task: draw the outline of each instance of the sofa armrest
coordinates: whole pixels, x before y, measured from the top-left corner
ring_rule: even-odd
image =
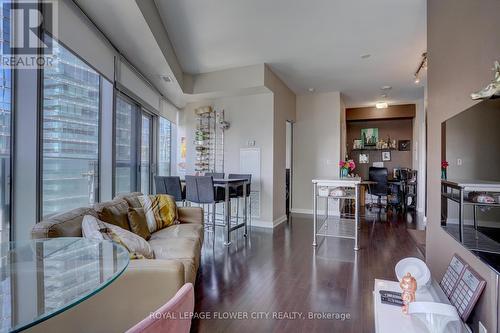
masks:
[[[182,223],[192,223],[203,224],[204,222],[204,216],[203,209],[199,207],[179,207],[178,210],[178,220]]]
[[[88,299],[56,316],[29,329],[26,332],[113,332],[123,332],[130,328],[171,299],[184,284],[184,265],[179,261],[174,260],[143,259],[139,260],[132,260],[124,273],[108,286]]]

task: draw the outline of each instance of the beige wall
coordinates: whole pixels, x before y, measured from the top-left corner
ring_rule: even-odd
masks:
[[[498,331],[498,322],[497,295],[495,290],[496,274],[442,230],[440,226],[440,173],[441,153],[440,149],[441,135],[441,122],[472,106],[475,102],[470,99],[469,94],[487,84],[492,78],[491,68],[494,60],[500,60],[500,21],[498,17],[500,10],[500,1],[496,0],[437,0],[428,2],[428,49],[429,61],[428,84],[428,121],[429,127],[428,140],[428,218],[426,259],[435,278],[440,280],[453,254],[458,253],[486,280],[487,286],[476,309],[474,320],[481,320],[490,333]],[[477,324],[473,328],[477,332]]]
[[[339,92],[297,95],[297,119],[294,129],[294,135],[293,140],[294,144],[293,159],[294,172],[293,183],[293,212],[310,213],[312,209],[312,179],[320,177],[338,177],[339,173],[338,163],[341,157],[340,143],[341,139],[340,133],[341,129],[341,100]]]
[[[425,208],[425,202],[426,158],[425,152],[426,148],[426,126],[425,122],[426,114],[425,98],[424,97],[416,102],[416,115],[413,121],[412,160],[413,169],[418,171],[417,209],[419,213],[423,213]]]
[[[273,210],[273,223],[276,224],[283,222],[286,218],[285,205],[286,192],[285,183],[286,179],[285,175],[286,163],[286,121],[296,121],[296,96],[266,65],[265,78],[265,85],[273,92],[274,100],[274,113],[273,122],[274,130],[273,137],[274,141],[273,154],[274,165]]]
[[[194,174],[195,151],[194,146],[194,130],[196,126],[196,117],[193,109],[203,105],[212,105],[216,110],[225,110],[225,119],[232,125],[224,134],[224,151],[225,173],[240,173],[240,148],[248,148],[248,140],[255,140],[255,148],[261,148],[261,196],[260,219],[253,221],[253,225],[272,227],[273,219],[273,102],[273,93],[255,95],[221,98],[202,102],[190,103],[183,109],[180,125],[185,131],[187,142],[187,174]]]

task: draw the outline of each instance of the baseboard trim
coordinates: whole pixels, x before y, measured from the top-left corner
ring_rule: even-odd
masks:
[[[266,228],[271,229],[273,228],[273,222],[269,221],[259,220],[252,220],[251,222],[251,226],[254,227]]]
[[[303,209],[293,209],[292,208],[291,213],[300,214],[313,215],[313,210]],[[337,211],[330,210],[329,213],[330,216],[339,216],[339,212]],[[321,215],[325,214],[324,213],[324,210],[318,210],[318,214]]]
[[[273,221],[273,224],[274,228],[283,223],[287,221],[288,219],[287,215],[283,215],[283,216]]]

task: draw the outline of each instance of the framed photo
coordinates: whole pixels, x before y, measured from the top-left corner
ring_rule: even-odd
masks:
[[[353,149],[362,149],[363,147],[363,145],[362,140],[356,139],[354,140],[353,141]]]
[[[366,129],[361,129],[361,139],[363,143],[364,146],[376,146],[379,138],[379,135],[378,128],[368,128]]]
[[[362,164],[368,164],[369,162],[369,154],[364,154],[364,153],[359,155],[359,163]]]
[[[411,141],[409,140],[399,140],[398,143],[398,150],[401,151],[410,151],[411,149]]]
[[[382,161],[391,161],[391,152],[389,151],[386,151],[382,152]]]

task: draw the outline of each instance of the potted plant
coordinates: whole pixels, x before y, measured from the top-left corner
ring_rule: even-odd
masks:
[[[447,169],[449,165],[450,164],[446,161],[442,161],[441,166],[441,179],[446,180],[447,178]]]
[[[341,161],[339,162],[340,170],[340,176],[343,178],[347,177],[351,171],[352,172],[355,168],[356,166],[353,160],[350,160],[346,161]]]

